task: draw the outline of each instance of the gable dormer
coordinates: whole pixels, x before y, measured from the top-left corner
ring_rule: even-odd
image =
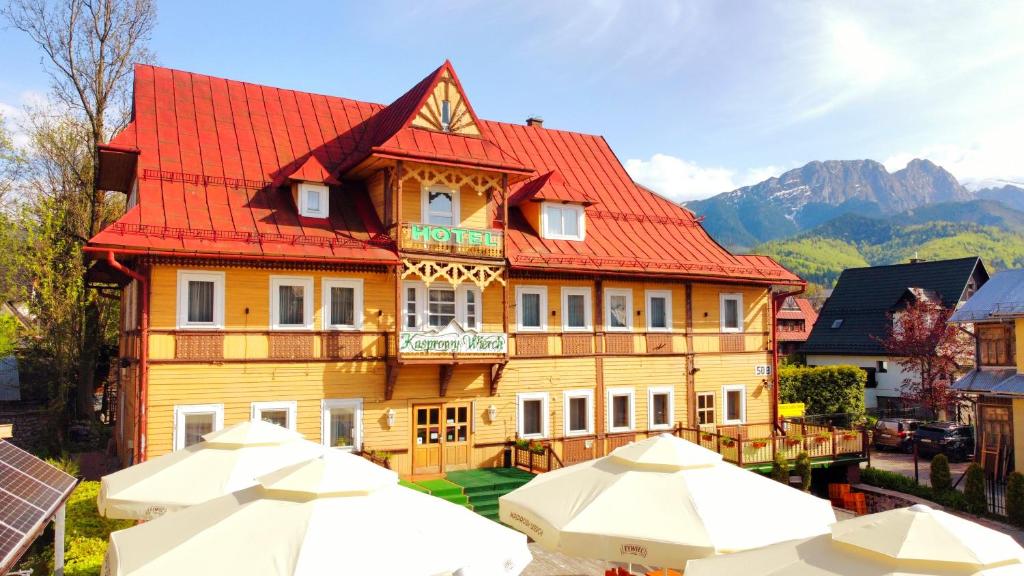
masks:
[[[439,132],[477,137],[481,135],[477,119],[449,62],[446,62],[438,71],[431,90],[425,96],[418,111],[411,122],[411,126]]]
[[[584,241],[586,225],[585,207],[597,202],[582,191],[568,184],[558,171],[554,170],[544,174],[522,186],[510,199],[510,206],[518,207],[526,219],[542,238],[556,240]]]
[[[300,216],[311,218],[328,218],[330,213],[329,204],[330,200],[329,187],[333,185],[340,185],[339,181],[333,177],[316,156],[311,154],[302,164],[288,176],[295,205]]]

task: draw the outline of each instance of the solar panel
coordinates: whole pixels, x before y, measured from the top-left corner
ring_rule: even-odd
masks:
[[[4,574],[13,566],[72,491],[77,482],[75,478],[5,441],[0,440],[0,574]]]

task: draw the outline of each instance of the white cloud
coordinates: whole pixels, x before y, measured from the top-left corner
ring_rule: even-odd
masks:
[[[625,164],[626,170],[635,181],[677,202],[682,202],[700,199],[762,181],[780,173],[782,169],[772,166],[751,169],[741,173],[725,167],[705,167],[684,159],[665,154],[657,153],[646,160],[640,159],[626,159]]]
[[[18,104],[13,104],[5,102],[0,102],[0,115],[3,119],[4,127],[11,136],[15,146],[23,148],[29,144],[29,137],[23,127],[26,106],[39,108],[47,105],[48,101],[43,93],[26,89],[18,95]]]

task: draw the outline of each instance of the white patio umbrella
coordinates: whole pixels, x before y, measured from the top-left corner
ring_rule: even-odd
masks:
[[[400,486],[396,474],[348,453],[329,453],[318,459],[297,464],[259,478],[259,485],[111,534],[103,574],[107,576],[219,575],[234,574],[280,576],[382,574],[409,576],[451,574],[466,575],[518,575],[531,559],[525,536],[447,501]]]
[[[1024,549],[1007,535],[950,514],[921,505],[868,515],[836,523],[829,534],[777,544],[736,554],[690,561],[685,570],[686,576],[722,576],[738,574],[757,576],[1017,576],[1024,575]]]
[[[500,520],[530,536],[545,548],[575,556],[625,563],[681,568],[690,559],[763,546],[771,543],[825,533],[836,518],[829,502],[804,493],[767,478],[722,461],[721,455],[679,438],[666,434],[618,448],[606,457],[542,474],[523,486],[499,499]]]
[[[203,442],[158,457],[103,477],[97,501],[99,513],[110,518],[146,520],[254,485],[256,477],[292,464],[318,457],[326,448],[305,439],[301,434],[267,422],[247,421],[204,435]]]

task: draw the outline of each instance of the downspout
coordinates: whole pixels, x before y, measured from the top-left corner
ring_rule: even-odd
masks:
[[[133,463],[138,463],[146,460],[146,454],[145,443],[147,427],[148,377],[148,342],[149,320],[149,292],[148,279],[142,274],[124,266],[116,260],[113,251],[106,251],[106,263],[114,269],[139,282],[141,294],[140,303],[140,324],[139,383],[136,398],[137,405],[135,413],[135,431],[136,437],[133,449],[134,453]]]
[[[772,293],[771,318],[771,328],[770,333],[772,352],[772,400],[771,405],[772,421],[777,431],[781,432],[782,428],[779,416],[779,376],[778,372],[779,358],[777,336],[777,315],[779,310],[786,299],[792,296],[796,296],[804,293],[806,289],[806,284],[797,290],[789,292],[776,293]]]

